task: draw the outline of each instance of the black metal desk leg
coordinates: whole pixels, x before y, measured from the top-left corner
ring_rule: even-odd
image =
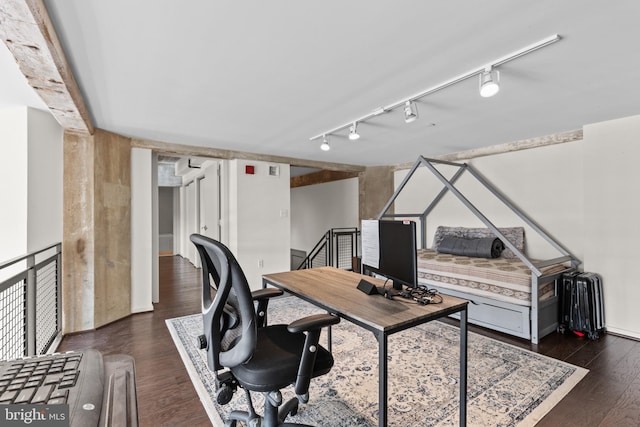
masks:
[[[466,426],[467,406],[467,340],[468,336],[467,325],[467,310],[466,308],[460,312],[460,394],[459,398],[460,400],[460,426],[462,427]]]
[[[387,377],[387,335],[383,332],[376,336],[379,343],[379,421],[379,427],[387,427],[387,388],[388,384]]]

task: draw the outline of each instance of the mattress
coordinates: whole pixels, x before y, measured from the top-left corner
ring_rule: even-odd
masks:
[[[520,259],[502,258],[478,258],[446,254],[429,249],[419,249],[418,254],[418,280],[420,284],[436,288],[444,292],[449,289],[515,304],[527,306],[531,306],[531,271]],[[540,301],[546,299],[554,295],[554,282],[539,285],[539,291]],[[561,264],[541,269],[543,275],[559,272],[567,268]]]

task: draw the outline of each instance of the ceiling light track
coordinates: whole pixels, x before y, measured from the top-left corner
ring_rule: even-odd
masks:
[[[497,84],[499,79],[496,68],[501,65],[550,45],[560,40],[559,34],[554,34],[535,43],[531,44],[511,53],[498,58],[484,65],[475,68],[467,72],[410,96],[382,107],[378,107],[371,112],[356,119],[321,133],[310,138],[311,141],[321,138],[325,138],[330,135],[347,128],[355,128],[357,123],[361,123],[372,118],[400,107],[405,108],[405,121],[409,122],[414,121],[417,116],[417,112],[414,101],[473,77],[480,76],[481,80],[481,89],[483,89],[483,84],[488,78],[485,73],[497,73],[491,76],[493,83]],[[415,117],[407,119],[407,109],[410,104],[414,106]],[[492,89],[496,92],[499,87],[495,87]]]

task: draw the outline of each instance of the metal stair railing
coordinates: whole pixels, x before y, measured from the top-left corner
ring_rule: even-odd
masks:
[[[318,267],[325,266],[329,264],[330,254],[331,245],[329,244],[330,240],[330,231],[327,231],[320,239],[304,260],[301,263],[297,268],[297,270],[313,268]]]
[[[333,266],[337,268],[348,270],[352,270],[352,259],[358,255],[358,242],[359,230],[355,227],[351,228],[334,228],[327,231],[297,268],[297,270],[327,266]]]
[[[61,272],[62,246],[60,242],[0,264],[0,360],[11,359],[44,354],[56,346],[54,342],[60,339],[62,327],[62,305]]]

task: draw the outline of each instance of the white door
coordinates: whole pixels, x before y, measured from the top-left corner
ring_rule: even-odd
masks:
[[[199,233],[216,240],[220,240],[220,206],[219,167],[217,163],[210,166],[205,169],[204,176],[200,181],[200,216]]]

